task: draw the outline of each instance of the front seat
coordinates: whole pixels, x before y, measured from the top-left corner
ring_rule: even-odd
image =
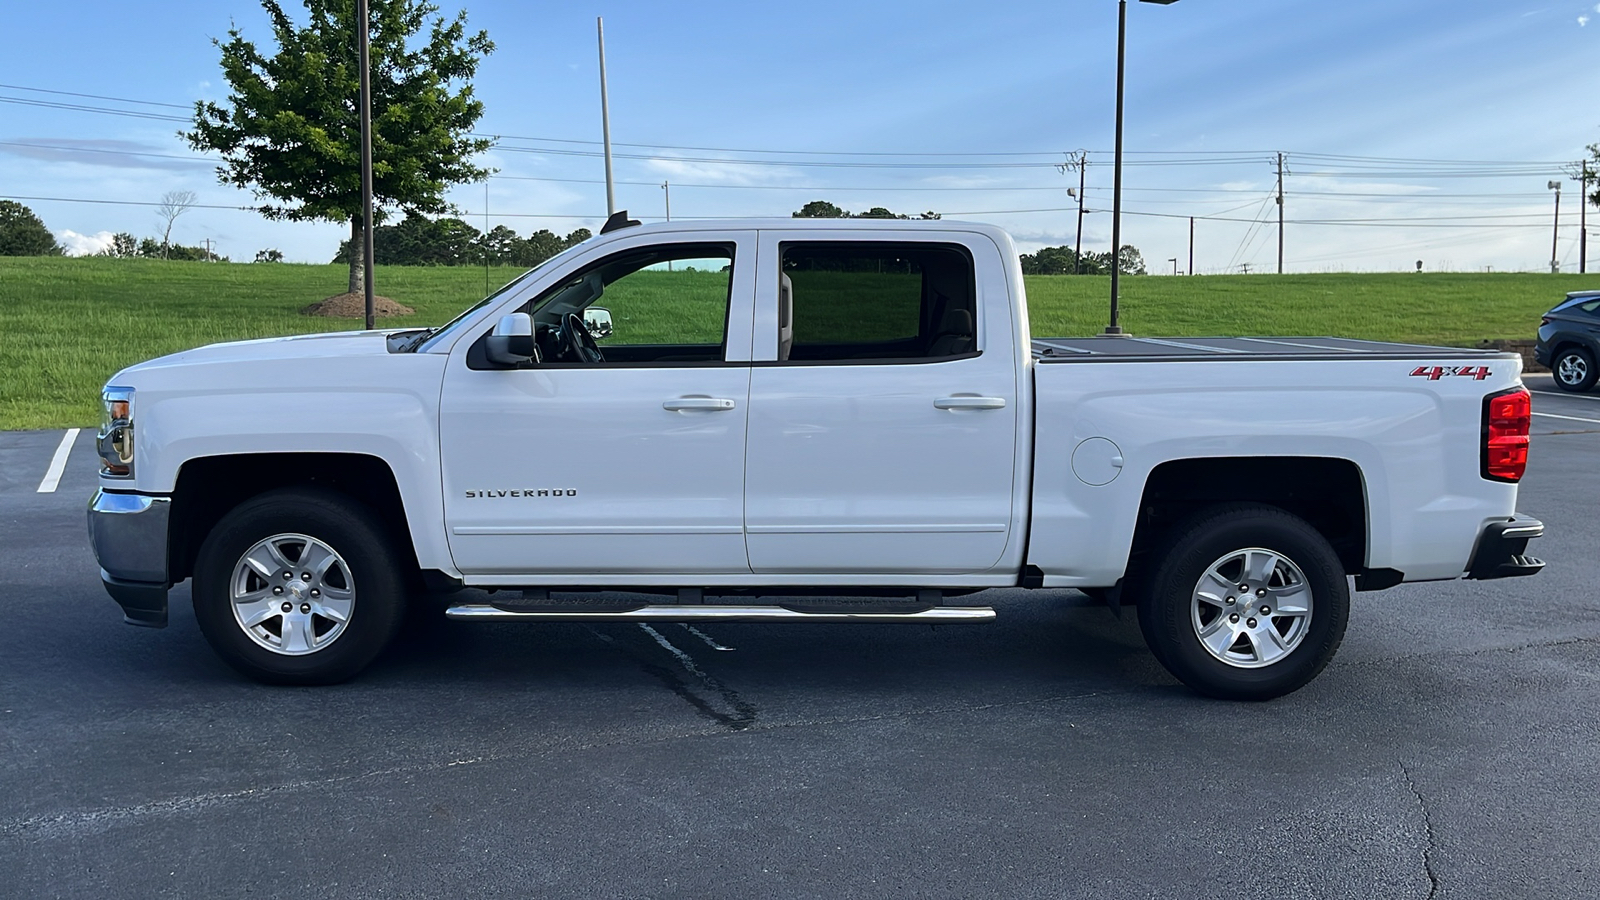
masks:
[[[972,351],[974,343],[974,326],[972,313],[968,309],[956,306],[949,306],[944,312],[938,329],[928,347],[927,354],[932,357],[939,357],[963,354]]]
[[[786,274],[780,274],[780,280],[778,314],[779,336],[777,359],[781,361],[788,361],[793,343],[793,290],[791,278]]]

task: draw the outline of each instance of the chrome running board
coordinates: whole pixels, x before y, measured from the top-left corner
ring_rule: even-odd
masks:
[[[450,606],[446,611],[447,618],[459,620],[497,621],[609,621],[654,622],[724,621],[739,622],[900,623],[980,622],[993,621],[995,613],[992,607],[955,607],[943,606],[904,612],[884,611],[846,612],[841,611],[807,612],[779,606],[679,605],[648,605],[629,610],[572,610],[506,609],[487,604],[461,604]]]

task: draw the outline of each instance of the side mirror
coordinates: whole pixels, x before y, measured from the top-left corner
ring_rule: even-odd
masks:
[[[613,334],[613,323],[611,314],[608,309],[600,307],[589,307],[584,311],[583,320],[587,329],[595,340],[601,340]]]
[[[534,339],[532,318],[526,313],[515,313],[502,316],[486,340],[485,353],[490,361],[503,366],[514,367],[530,361],[540,362],[540,353]]]

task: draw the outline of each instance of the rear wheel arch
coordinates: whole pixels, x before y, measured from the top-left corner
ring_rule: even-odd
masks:
[[[1341,457],[1262,456],[1258,457],[1201,457],[1170,460],[1153,468],[1146,480],[1140,502],[1128,572],[1134,572],[1139,558],[1160,544],[1170,530],[1206,507],[1234,503],[1252,503],[1275,507],[1306,521],[1331,544],[1348,574],[1364,571],[1370,534],[1370,503],[1366,481],[1359,464]]]

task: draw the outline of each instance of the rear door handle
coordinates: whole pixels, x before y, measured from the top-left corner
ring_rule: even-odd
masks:
[[[672,411],[702,410],[711,411],[721,411],[734,409],[736,405],[734,400],[730,399],[701,396],[688,396],[666,400],[662,405],[665,410]]]
[[[968,409],[980,410],[991,409],[1003,409],[1006,405],[1005,398],[964,395],[958,395],[936,399],[933,405],[939,409],[949,410]]]

